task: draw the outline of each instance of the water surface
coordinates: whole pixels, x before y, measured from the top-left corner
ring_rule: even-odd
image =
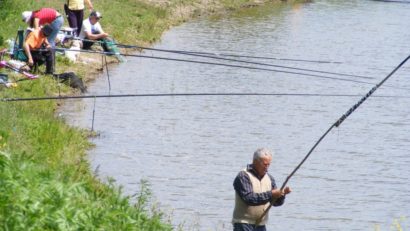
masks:
[[[253,151],[259,147],[273,148],[275,155],[270,170],[280,184],[327,128],[361,97],[357,97],[223,96],[205,97],[177,97],[97,99],[94,127],[101,135],[92,141],[97,145],[89,154],[93,169],[99,166],[99,174],[102,178],[111,177],[124,187],[126,195],[138,192],[140,179],[148,179],[153,193],[163,209],[173,213],[173,224],[185,223],[185,230],[229,230],[234,201],[233,180],[236,174],[250,162]],[[170,30],[155,47],[159,48],[242,54],[283,58],[336,61],[342,63],[322,63],[279,61],[263,61],[275,64],[368,76],[375,79],[359,80],[377,83],[409,54],[410,4],[390,3],[375,1],[317,1],[312,3],[271,5],[242,11],[226,17],[195,20]],[[372,97],[326,138],[289,183],[294,191],[288,198],[285,205],[270,211],[269,230],[374,230],[377,223],[383,230],[388,230],[394,219],[407,218],[401,223],[406,227],[410,227],[410,191],[409,99]],[[147,59],[130,58],[128,62],[110,70],[112,94],[141,93],[251,92],[258,93],[298,93],[365,94],[372,85],[271,72]],[[92,100],[68,101],[63,113],[72,124],[87,128],[91,127]],[[392,87],[381,87],[377,95],[409,95],[408,91],[394,87],[410,87],[408,64],[387,82]],[[108,89],[106,77],[102,77],[89,87],[90,94],[106,94]],[[177,55],[147,52],[146,54],[173,57]],[[360,79],[352,77],[341,77],[356,80]]]

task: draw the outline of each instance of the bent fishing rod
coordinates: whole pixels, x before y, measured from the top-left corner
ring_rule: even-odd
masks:
[[[282,96],[291,97],[358,97],[361,95],[347,94],[336,94],[302,93],[147,93],[145,94],[111,94],[91,95],[69,96],[53,96],[37,97],[15,98],[0,98],[0,102],[8,102],[31,101],[56,100],[84,99],[109,98],[125,98],[148,97],[187,97],[210,96],[271,96],[284,97]],[[403,98],[410,99],[410,96],[390,95],[379,95],[373,97],[382,98]]]
[[[122,44],[114,42],[112,44],[122,48],[144,49],[149,50],[153,50],[176,53],[195,54],[200,54],[218,56],[232,57],[243,58],[260,59],[271,60],[290,61],[301,62],[320,63],[341,64],[342,62],[335,61],[315,60],[299,59],[281,58],[271,57],[257,56],[245,55],[231,54],[221,53],[203,52],[199,51],[177,50],[169,50],[161,49],[149,48],[141,46],[135,45]],[[104,43],[104,41],[100,41],[84,39],[78,37],[74,37],[73,40],[87,41],[99,43]]]
[[[304,163],[309,157],[315,149],[320,143],[329,133],[333,128],[338,127],[365,101],[381,86],[399,69],[410,59],[410,55],[402,61],[396,68],[377,84],[366,93],[368,94],[365,95],[345,113],[334,123],[327,130],[317,141],[302,160],[296,167],[287,177],[280,189],[282,192],[288,182],[291,178]],[[259,218],[256,222],[256,226],[259,225],[264,216],[268,213],[273,204],[275,203],[278,198],[272,200],[267,208]]]
[[[370,85],[374,85],[374,83],[365,81],[348,79],[344,78],[319,75],[306,73],[296,72],[281,70],[265,68],[248,66],[232,64],[220,63],[204,61],[200,61],[184,59],[172,58],[156,56],[138,55],[110,52],[99,51],[85,50],[73,50],[58,48],[54,48],[54,50],[59,51],[68,51],[77,52],[90,53],[106,55],[120,55],[128,57],[144,58],[149,59],[154,59],[170,61],[203,64],[229,67],[236,68],[240,68],[252,70],[259,70],[273,72],[289,74],[295,75],[312,77],[316,78],[327,79],[364,84]],[[389,87],[400,89],[400,87],[390,86]],[[408,90],[410,89],[402,88]]]

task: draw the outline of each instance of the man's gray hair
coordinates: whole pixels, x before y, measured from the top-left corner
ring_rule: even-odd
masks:
[[[265,148],[260,148],[255,151],[253,156],[253,160],[259,160],[266,157],[272,157],[273,154],[272,153],[269,149]]]

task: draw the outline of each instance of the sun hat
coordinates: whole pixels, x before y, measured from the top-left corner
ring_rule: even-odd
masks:
[[[31,18],[32,14],[32,11],[24,11],[22,14],[22,18],[24,22],[28,23]]]

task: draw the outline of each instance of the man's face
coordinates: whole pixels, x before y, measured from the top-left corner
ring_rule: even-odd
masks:
[[[272,157],[265,157],[259,160],[255,160],[253,161],[253,165],[255,170],[259,176],[259,177],[263,177],[267,172],[269,167],[272,160]]]
[[[42,28],[40,31],[40,36],[44,37],[48,37],[48,36],[45,32],[44,34],[44,30]]]
[[[91,16],[90,18],[90,22],[92,25],[96,24],[99,20],[100,19],[94,16]]]

